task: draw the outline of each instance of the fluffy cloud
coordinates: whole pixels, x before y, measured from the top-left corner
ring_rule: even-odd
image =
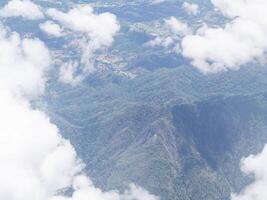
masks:
[[[191,30],[187,24],[174,17],[170,17],[170,18],[165,20],[166,25],[171,29],[174,34],[181,36],[187,35],[191,33]]]
[[[74,73],[78,71],[79,63],[76,61],[68,61],[70,62],[62,63],[61,65],[59,75],[59,79],[62,83],[71,84],[73,86],[75,86],[81,82],[84,76],[82,75],[84,74],[76,74]]]
[[[42,93],[44,89],[45,81],[45,73],[49,70],[50,62],[50,58],[48,50],[42,42],[36,39],[35,40],[26,38],[22,39],[17,33],[13,33],[7,38],[8,31],[0,25],[0,46],[2,50],[0,53],[0,65],[1,69],[0,78],[0,85],[1,91],[7,91],[12,92],[12,94],[35,97]]]
[[[162,46],[166,48],[173,44],[174,40],[173,38],[169,36],[167,37],[162,37],[158,36],[152,40],[149,41],[144,45],[152,47],[158,46]]]
[[[60,37],[65,35],[63,29],[57,24],[51,21],[47,21],[39,25],[40,29],[48,35],[51,36],[56,37]]]
[[[200,34],[186,36],[182,42],[182,47],[183,55],[192,60],[192,64],[203,72],[206,73],[215,73],[221,71],[225,71],[229,69],[236,70],[242,65],[247,63],[264,59],[265,54],[267,47],[267,38],[265,37],[267,33],[267,14],[266,9],[267,5],[267,1],[263,0],[237,0],[233,1],[229,0],[212,0],[212,2],[217,9],[222,12],[224,16],[231,18],[232,20],[223,27],[213,28],[208,27],[202,30]]]
[[[54,197],[48,200],[86,200],[90,199],[97,200],[160,200],[155,196],[150,194],[146,191],[139,187],[133,184],[130,185],[128,190],[121,194],[115,191],[105,192],[103,192],[99,189],[95,187],[89,179],[85,176],[80,175],[82,176],[76,176],[73,182],[73,186],[72,186],[75,191],[72,195],[71,197],[57,196]]]
[[[133,185],[126,192],[122,193],[114,191],[104,192],[94,186],[88,177],[82,173],[84,165],[77,156],[73,147],[70,142],[62,138],[56,126],[50,122],[49,117],[42,111],[35,109],[31,106],[31,100],[39,98],[43,94],[51,64],[51,60],[49,51],[42,41],[32,38],[23,38],[17,33],[8,31],[2,26],[0,26],[0,48],[5,50],[0,52],[0,88],[1,92],[0,105],[1,110],[0,117],[1,122],[0,129],[0,199],[11,200],[83,200],[91,199],[98,200],[157,200],[157,197],[140,188]],[[71,197],[65,195],[65,191],[71,188],[73,192]]]
[[[84,33],[95,47],[96,48],[104,47],[109,46],[113,43],[113,38],[119,29],[120,27],[118,23],[115,15],[108,13],[94,14],[93,8],[88,5],[82,5],[74,8],[65,13],[56,9],[49,9],[47,13],[52,18],[62,24],[62,26],[73,31]]]
[[[180,42],[182,38],[186,35],[191,34],[192,31],[188,24],[174,17],[170,17],[170,18],[164,20],[164,23],[162,27],[164,30],[163,34],[152,34],[155,38],[145,43],[145,46],[153,47],[157,47],[157,46],[166,48],[169,51],[176,52],[174,53],[180,54]]]
[[[82,5],[73,8],[67,12],[63,12],[59,10],[55,9],[50,9],[47,11],[47,15],[62,25],[66,30],[73,32],[78,35],[75,42],[75,46],[78,47],[81,52],[81,56],[79,62],[80,69],[83,73],[84,77],[95,70],[94,61],[94,56],[95,52],[110,47],[113,42],[114,37],[119,30],[120,26],[117,20],[115,15],[108,13],[95,14],[93,8],[88,5]],[[70,65],[67,69],[69,78],[71,75],[73,78],[68,80],[73,80],[77,83],[77,77],[76,79],[75,74],[79,68],[74,66],[70,67]],[[67,66],[62,66],[65,68],[61,71],[66,71],[66,67]],[[79,75],[78,79],[82,78]]]
[[[75,173],[76,168],[80,165],[76,163],[76,155],[71,145],[60,137],[56,127],[50,123],[48,117],[43,113],[37,110],[32,109],[29,103],[29,99],[36,98],[43,93],[46,80],[46,74],[49,69],[50,63],[50,58],[49,51],[42,42],[37,39],[24,39],[15,33],[10,33],[1,27],[0,42],[0,48],[6,50],[0,52],[0,82],[1,92],[0,107],[1,111],[0,118],[2,122],[0,128],[0,160],[1,164],[0,169],[0,199],[13,200],[22,199],[20,200],[35,199],[44,200],[55,193],[60,189],[69,185],[71,180],[71,174]]]
[[[184,11],[185,10],[188,14],[193,15],[197,15],[199,12],[199,8],[198,4],[191,3],[185,2],[183,4]]]
[[[63,64],[60,70],[60,75],[62,75],[59,80],[63,81],[64,83],[68,83],[75,85],[87,77],[87,75],[95,71],[95,53],[102,51],[111,46],[115,36],[119,30],[120,26],[115,15],[107,12],[99,14],[95,14],[93,9],[90,5],[85,4],[74,7],[67,12],[66,13],[54,8],[48,9],[45,14],[50,20],[40,24],[39,28],[50,37],[60,37],[69,34],[71,48],[75,49],[79,56],[76,60],[70,60],[67,65]],[[33,20],[44,18],[44,16],[41,7],[28,0],[10,0],[0,11],[0,17],[22,17],[26,19]],[[76,63],[72,67],[71,64]]]
[[[0,16],[3,17],[22,17],[26,19],[33,20],[40,19],[44,17],[44,16],[40,7],[29,0],[10,0],[0,11]]]
[[[242,160],[242,170],[247,174],[253,174],[255,177],[255,181],[244,189],[240,194],[232,194],[232,200],[262,200],[267,198],[267,190],[266,192],[267,184],[267,167],[266,169],[267,163],[267,145],[266,145],[263,150],[262,152],[257,155],[252,155]]]

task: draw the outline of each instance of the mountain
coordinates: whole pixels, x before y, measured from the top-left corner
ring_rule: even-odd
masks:
[[[46,110],[52,118],[53,122],[60,127],[62,134],[72,142],[80,156],[86,164],[86,171],[97,185],[105,189],[122,189],[132,182],[136,183],[165,200],[215,200],[229,200],[231,192],[237,192],[252,180],[251,177],[245,177],[240,170],[240,162],[241,158],[260,151],[267,140],[266,128],[267,116],[267,92],[265,87],[267,71],[264,67],[247,66],[239,71],[235,71],[206,76],[191,67],[182,66],[177,68],[163,68],[142,75],[133,79],[124,78],[113,73],[102,73],[96,74],[77,87],[72,87],[56,83],[52,84],[48,92]]]
[[[42,98],[31,102],[33,107],[47,113],[52,123],[58,127],[62,136],[71,142],[85,166],[85,171],[95,185],[104,190],[117,190],[124,191],[130,183],[134,183],[165,200],[230,200],[232,192],[239,192],[247,185],[252,182],[254,177],[242,173],[240,163],[243,157],[260,152],[267,141],[267,69],[265,63],[266,41],[260,44],[267,29],[260,15],[254,15],[252,11],[258,10],[259,2],[251,12],[246,2],[242,2],[246,14],[228,1],[223,2],[217,1],[217,6],[209,0],[187,0],[188,5],[199,6],[195,13],[189,12],[184,7],[185,0],[70,0],[66,1],[32,0],[43,16],[34,20],[30,18],[27,6],[23,7],[17,6],[7,9],[8,15],[1,13],[1,24],[12,37],[7,39],[3,36],[5,42],[15,42],[10,55],[26,64],[33,62],[35,67],[35,55],[28,59],[24,44],[19,42],[23,37],[27,41],[36,38],[37,43],[46,45],[51,55],[51,68],[48,74],[40,75],[39,79],[45,77],[49,80],[44,87],[44,80],[41,85],[46,91]],[[204,29],[228,38],[226,47],[221,40],[222,50],[228,49],[230,54],[213,54],[212,49],[205,52],[188,52],[202,55],[185,55],[182,46],[184,36],[195,36],[211,42],[210,47],[217,48],[215,34],[203,34]],[[56,190],[59,194],[71,192],[70,183],[61,191]],[[202,66],[197,66],[196,62],[209,66],[211,70],[204,71]],[[247,31],[246,23],[256,28],[252,31]],[[10,1],[0,0],[1,9]],[[204,74],[197,70],[196,66],[203,71],[220,73]],[[11,59],[3,62],[9,67],[12,63]],[[244,52],[235,51],[234,45],[244,50]],[[202,49],[206,50],[206,44],[201,41]],[[24,89],[23,85],[17,84],[18,90]],[[259,33],[262,37],[254,43]],[[195,67],[192,66],[191,60],[195,61]],[[46,24],[49,30],[42,29]],[[257,59],[265,64],[256,63]],[[251,22],[259,20],[253,26]],[[9,80],[16,80],[13,75]],[[105,28],[110,29],[106,35]],[[21,9],[21,13],[13,13]],[[83,17],[85,23],[80,23]],[[33,109],[27,104],[27,109]],[[105,22],[111,19],[110,24]],[[243,42],[247,44],[238,45]]]

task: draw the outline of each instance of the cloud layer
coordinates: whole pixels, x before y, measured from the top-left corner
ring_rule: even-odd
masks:
[[[199,12],[199,8],[198,4],[191,3],[187,2],[184,2],[183,5],[184,10],[189,14],[192,15],[197,15]]]
[[[76,84],[76,83],[81,81],[88,74],[95,70],[94,61],[94,56],[95,52],[106,48],[110,47],[113,42],[115,36],[119,30],[120,26],[115,15],[107,12],[99,14],[95,14],[93,8],[88,5],[82,5],[74,7],[67,12],[63,12],[57,9],[49,9],[46,14],[52,19],[56,21],[65,29],[77,35],[74,45],[80,50],[81,54],[80,60],[72,60],[66,65],[62,66],[61,71],[61,80],[66,83]],[[83,73],[83,75],[77,75],[77,70],[80,69]],[[72,63],[79,63],[78,67],[76,64],[73,67]]]
[[[267,198],[267,190],[266,192],[267,184],[267,167],[266,169],[267,163],[267,145],[266,145],[261,153],[260,153],[256,155],[252,155],[242,160],[242,170],[247,174],[253,174],[255,177],[255,181],[251,184],[246,187],[240,194],[233,194],[231,199],[234,200],[262,200]]]
[[[25,0],[10,0],[0,11],[0,17],[22,17],[29,20],[34,20],[44,18],[44,16],[40,7],[32,2],[33,1]]]
[[[65,35],[64,30],[60,27],[61,26],[57,24],[52,21],[47,21],[45,22],[40,24],[39,26],[42,31],[48,35],[52,37],[60,37]]]
[[[0,88],[1,92],[0,105],[1,112],[0,117],[1,122],[0,129],[0,199],[9,200],[86,200],[90,199],[99,200],[158,200],[156,196],[150,194],[141,188],[134,185],[130,185],[128,190],[122,193],[115,191],[111,191],[105,192],[95,187],[88,177],[83,172],[84,163],[78,158],[72,145],[61,136],[56,126],[50,122],[49,117],[42,111],[35,109],[31,106],[31,101],[39,98],[44,92],[49,73],[52,63],[49,50],[43,42],[36,38],[26,38],[19,35],[18,33],[9,31],[6,27],[0,25],[0,49],[5,50],[0,52]],[[90,29],[88,38],[96,37],[95,45],[104,45],[102,39],[106,42],[112,42],[112,37],[108,37],[102,31],[99,36],[97,31]],[[70,196],[66,195],[66,191],[73,191]]]
[[[206,73],[214,73],[230,69],[234,70],[239,69],[240,66],[250,62],[264,60],[267,47],[267,38],[265,37],[267,33],[267,14],[266,10],[267,4],[266,0],[237,0],[233,1],[229,0],[212,0],[212,2],[217,9],[226,17],[232,19],[223,27],[213,28],[207,27],[199,33],[195,35],[189,35],[184,38],[182,42],[183,55],[192,60],[192,64],[203,72]]]
[[[4,18],[17,17],[21,17],[26,20],[33,20],[48,19],[44,22],[40,23],[39,28],[50,37],[56,37],[69,36],[70,44],[79,54],[78,58],[75,60],[71,60],[67,63],[62,64],[60,71],[60,81],[74,85],[75,85],[82,81],[89,74],[95,71],[95,52],[104,50],[112,45],[115,36],[120,29],[119,23],[115,15],[108,12],[100,13],[101,14],[94,13],[94,9],[90,5],[86,4],[73,6],[69,11],[64,12],[55,8],[45,9],[29,0],[10,0],[0,11],[0,17]]]
[[[0,48],[5,50],[0,52],[0,77],[1,92],[0,107],[1,111],[0,118],[2,122],[0,128],[0,160],[1,164],[0,169],[0,199],[13,200],[22,199],[20,200],[34,199],[45,200],[62,188],[67,187],[71,181],[71,177],[80,166],[77,162],[75,152],[69,142],[61,138],[56,127],[50,123],[48,117],[42,112],[32,109],[29,103],[30,99],[36,98],[43,93],[46,80],[46,74],[50,66],[50,58],[49,51],[42,42],[37,39],[32,39],[22,38],[16,33],[10,33],[1,26],[0,44]]]

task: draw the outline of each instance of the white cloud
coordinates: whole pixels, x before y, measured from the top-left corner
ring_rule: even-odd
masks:
[[[181,36],[187,35],[191,33],[191,30],[187,24],[174,17],[170,17],[170,18],[165,20],[166,25],[171,29],[174,34]]]
[[[197,15],[199,12],[199,8],[198,4],[191,3],[185,2],[183,4],[183,8],[188,14],[193,15]]]
[[[130,184],[129,187],[129,189],[125,191],[123,195],[122,194],[122,199],[125,200],[159,200],[156,196],[152,195],[140,187],[139,187],[134,184]]]
[[[0,11],[0,17],[22,17],[29,20],[34,20],[43,18],[44,16],[40,7],[29,0],[10,0]]]
[[[266,191],[267,185],[267,170],[266,165],[267,167],[267,145],[266,145],[263,150],[262,152],[257,155],[252,155],[242,160],[242,170],[247,174],[253,174],[255,177],[255,181],[251,184],[246,187],[245,188],[240,194],[232,194],[232,200],[260,200],[267,199],[267,189]]]
[[[88,5],[81,5],[73,8],[66,13],[56,9],[50,9],[47,11],[47,15],[62,25],[66,29],[78,35],[75,45],[80,49],[81,53],[81,57],[79,62],[82,67],[81,69],[84,75],[84,77],[95,70],[94,61],[94,55],[96,51],[102,50],[111,46],[113,42],[115,36],[119,30],[120,26],[115,15],[108,13],[95,14],[92,7]],[[71,73],[75,75],[75,72]]]
[[[82,171],[84,164],[79,160],[73,147],[70,142],[62,138],[56,126],[50,122],[49,117],[42,111],[32,108],[30,100],[39,98],[44,91],[51,63],[50,53],[44,43],[37,39],[29,38],[23,38],[17,33],[11,33],[0,25],[0,48],[5,50],[0,52],[0,88],[1,92],[0,105],[0,164],[0,199],[9,200],[83,200],[91,199],[98,200],[158,200],[156,196],[150,194],[139,187],[131,186],[127,193],[121,193],[114,191],[105,192],[95,187],[87,176],[83,175]],[[72,197],[68,197],[63,194],[64,190],[71,188],[74,190]]]
[[[0,85],[1,91],[5,91],[7,89],[16,95],[16,93],[35,97],[39,95],[44,89],[45,77],[45,73],[48,69],[50,64],[49,52],[45,46],[42,42],[36,39],[21,39],[19,35],[16,33],[11,34],[11,36],[7,38],[7,32],[0,24],[0,44],[2,51],[0,51],[0,64],[1,68],[0,79],[1,84]],[[27,77],[24,77],[26,73]]]
[[[158,46],[162,46],[166,48],[173,44],[174,40],[173,38],[169,36],[170,37],[162,37],[158,36],[152,40],[148,41],[145,45],[146,46],[154,47]]]
[[[193,65],[205,73],[214,73],[230,69],[234,70],[239,69],[240,66],[250,62],[256,61],[264,59],[265,54],[267,47],[267,38],[265,37],[267,33],[267,14],[266,9],[267,5],[267,1],[263,0],[237,0],[233,1],[229,0],[212,0],[212,2],[216,8],[220,10],[226,17],[230,17],[233,19],[223,27],[219,28],[212,28],[208,27],[204,30],[202,29],[202,34],[189,35],[184,38],[182,42],[182,47],[183,55],[191,59]]]
[[[167,0],[151,0],[151,4],[154,5],[163,3]]]
[[[43,113],[37,110],[32,109],[29,103],[29,99],[36,98],[43,93],[46,80],[46,74],[50,66],[50,58],[49,51],[42,42],[37,39],[23,39],[16,33],[10,33],[1,27],[0,42],[0,48],[6,50],[0,52],[0,86],[1,90],[0,109],[1,109],[0,118],[2,122],[0,126],[0,160],[1,164],[0,169],[0,199],[12,200],[45,199],[57,192],[57,190],[65,187],[69,185],[71,181],[71,174],[75,173],[76,168],[79,164],[76,165],[76,155],[71,145],[66,141],[61,138],[56,127],[50,123],[48,117]],[[54,174],[58,175],[56,180]]]
[[[65,35],[64,31],[63,30],[60,26],[60,25],[57,24],[51,21],[47,21],[43,23],[42,23],[39,25],[40,29],[48,35],[54,37],[60,37]]]
[[[169,51],[170,52],[174,52],[178,54],[180,54],[181,53],[180,44],[181,39],[186,35],[193,33],[191,29],[188,25],[188,24],[174,17],[170,17],[170,18],[164,20],[164,22],[162,25],[162,31],[159,31],[159,33],[154,33],[151,35],[155,37],[151,40],[145,43],[144,46],[151,47],[162,47]]]
[[[68,197],[56,196],[48,200],[86,200],[90,199],[97,200],[160,200],[155,196],[148,193],[148,192],[141,188],[133,184],[130,185],[128,191],[127,189],[124,193],[120,194],[116,191],[104,192],[94,186],[90,180],[85,176],[80,175],[82,176],[76,176],[73,182],[73,189],[75,189],[75,191],[71,197]]]
[[[84,33],[88,38],[90,40],[94,43],[95,48],[99,48],[105,46],[109,46],[112,44],[114,36],[118,32],[120,27],[118,23],[115,15],[108,13],[94,14],[93,8],[88,5],[82,5],[71,9],[66,13],[60,11],[56,9],[49,9],[47,13],[52,18],[60,23],[65,27],[73,31]]]
[[[59,79],[62,83],[68,83],[74,86],[78,84],[82,81],[83,75],[75,74],[76,71],[77,73],[79,63],[76,61],[70,61],[66,63],[62,63],[61,68],[60,66]]]

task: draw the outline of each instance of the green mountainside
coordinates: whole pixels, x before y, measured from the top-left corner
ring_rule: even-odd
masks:
[[[244,177],[240,170],[240,159],[244,156],[260,151],[267,139],[266,129],[267,119],[267,69],[260,67],[247,67],[237,72],[236,71],[206,76],[189,67],[181,67],[170,69],[161,69],[141,75],[131,80],[123,78],[112,73],[99,73],[90,78],[83,84],[77,87],[55,84],[51,84],[47,98],[49,102],[46,109],[65,137],[70,139],[80,156],[86,164],[86,171],[96,184],[105,189],[112,189],[123,188],[132,182],[141,186],[165,200],[229,200],[231,192],[238,191],[251,180],[251,177]]]

